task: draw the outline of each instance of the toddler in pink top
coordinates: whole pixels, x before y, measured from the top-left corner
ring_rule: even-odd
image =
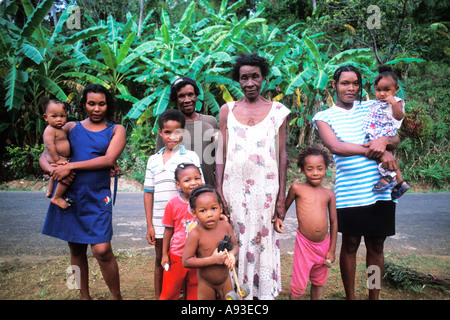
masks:
[[[186,239],[190,231],[197,226],[198,220],[191,213],[189,209],[189,195],[194,188],[202,184],[202,177],[200,172],[196,165],[189,163],[183,163],[178,165],[175,171],[176,187],[180,190],[180,194],[169,201],[166,206],[162,223],[165,227],[163,239],[163,252],[161,264],[164,268],[162,291],[159,300],[178,300],[182,286],[186,281],[186,292],[184,293],[187,300],[197,300],[197,269],[192,269],[184,268],[182,262],[182,257]]]

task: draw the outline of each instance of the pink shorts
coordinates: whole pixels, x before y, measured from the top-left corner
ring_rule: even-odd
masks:
[[[312,284],[319,286],[324,286],[327,280],[328,268],[324,263],[326,255],[330,247],[330,236],[328,235],[326,239],[319,243],[313,242],[304,237],[297,228],[297,234],[293,262],[293,275],[291,281],[291,294],[296,297],[300,297],[306,289],[309,277]]]

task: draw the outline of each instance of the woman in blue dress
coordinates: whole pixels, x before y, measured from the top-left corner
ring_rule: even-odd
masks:
[[[57,181],[68,181],[73,180],[65,195],[65,199],[71,205],[65,210],[54,204],[50,203],[42,233],[51,236],[67,241],[70,249],[71,264],[79,267],[80,277],[80,293],[82,299],[90,299],[88,280],[88,273],[87,247],[89,243],[94,256],[98,262],[103,276],[115,300],[121,298],[118,266],[111,247],[112,229],[112,203],[110,185],[110,171],[126,145],[126,132],[124,127],[111,121],[114,111],[114,100],[112,95],[105,87],[95,84],[85,86],[80,103],[87,113],[87,119],[80,121],[67,123],[63,128],[67,133],[71,146],[71,155],[70,162],[53,168],[44,157],[40,158],[41,167],[51,175]]]

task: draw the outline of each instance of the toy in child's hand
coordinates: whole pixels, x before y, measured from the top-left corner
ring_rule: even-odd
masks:
[[[233,249],[234,245],[231,241],[231,236],[227,235],[225,235],[224,239],[220,241],[218,248],[218,252],[225,251],[225,250],[230,251]]]
[[[332,263],[330,259],[326,259],[324,262],[324,265],[328,267],[329,268],[333,267],[332,266]]]
[[[246,297],[251,292],[246,284],[242,284],[240,287],[238,279],[234,266],[233,268],[233,272],[236,285],[237,289],[237,292],[233,291],[227,293],[226,298],[228,300],[239,300]],[[229,257],[229,251],[233,250],[234,245],[231,241],[231,236],[226,235],[223,240],[221,240],[219,244],[218,249],[219,252],[224,251],[226,252],[228,259]]]

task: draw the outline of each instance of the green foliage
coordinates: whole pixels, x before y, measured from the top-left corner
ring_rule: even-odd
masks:
[[[334,96],[331,86],[332,75],[338,66],[351,63],[362,71],[365,94],[372,96],[371,85],[376,74],[377,60],[392,65],[401,77],[401,94],[407,102],[407,113],[402,131],[404,140],[397,153],[408,180],[425,180],[437,186],[448,185],[448,114],[448,79],[439,73],[448,74],[448,31],[450,27],[441,13],[441,4],[414,0],[384,0],[377,3],[381,10],[383,24],[381,30],[368,30],[366,25],[368,1],[338,0],[317,0],[315,11],[310,1],[226,1],[130,1],[126,4],[108,0],[96,1],[88,0],[76,1],[82,8],[82,30],[69,30],[66,23],[72,14],[73,4],[62,11],[55,26],[50,26],[44,19],[54,2],[50,0],[40,1],[36,9],[30,0],[1,2],[0,27],[0,89],[2,93],[0,131],[3,140],[16,145],[33,145],[40,142],[45,125],[40,114],[39,101],[46,94],[71,103],[70,117],[80,119],[83,113],[77,106],[78,94],[87,83],[99,83],[110,89],[116,98],[115,120],[128,127],[128,145],[120,161],[122,171],[129,170],[138,175],[136,167],[143,169],[147,158],[153,150],[157,118],[165,109],[175,107],[169,100],[170,85],[179,76],[188,76],[197,81],[201,90],[196,110],[217,116],[221,104],[243,97],[239,85],[231,80],[230,71],[235,58],[242,52],[256,52],[270,61],[271,69],[260,94],[269,99],[280,101],[292,110],[288,120],[288,142],[292,147],[311,143],[316,138],[311,120],[315,113],[333,104]],[[434,11],[438,20],[423,19],[423,8]],[[444,64],[422,63],[424,59],[445,59]]]
[[[411,68],[409,78],[405,80],[406,110],[402,126],[399,132],[402,142],[397,150],[396,155],[400,161],[400,165],[403,177],[408,180],[428,184],[436,188],[448,188],[450,180],[450,171],[449,167],[450,151],[448,140],[450,133],[450,111],[448,101],[450,94],[448,90],[449,80],[447,76],[450,66],[440,63],[429,63]],[[408,97],[416,99],[410,101]]]
[[[39,145],[32,146],[26,145],[23,147],[11,145],[6,147],[6,154],[4,155],[5,159],[6,166],[1,169],[2,176],[2,180],[6,180],[27,177],[41,172],[39,164],[39,159],[45,148],[43,144]]]
[[[152,127],[147,123],[140,125],[134,125],[131,131],[127,138],[127,144],[125,149],[118,161],[118,165],[122,173],[126,171],[128,175],[137,180],[143,182],[145,177],[145,171],[148,158],[155,148],[156,144],[156,135],[152,131]]]
[[[64,85],[66,79],[61,71],[68,65],[61,64],[72,54],[76,56],[80,52],[73,46],[74,40],[79,41],[97,35],[102,28],[92,29],[90,33],[80,32],[68,37],[62,35],[62,29],[71,12],[73,5],[68,6],[62,14],[57,26],[52,31],[44,27],[42,23],[53,4],[52,0],[42,1],[35,9],[30,1],[23,0],[22,4],[28,18],[22,29],[14,25],[9,14],[17,13],[18,7],[14,7],[12,1],[0,18],[0,81],[5,91],[4,100],[0,107],[5,108],[9,116],[7,120],[2,120],[2,124],[6,124],[9,131],[9,138],[13,143],[20,144],[26,143],[31,145],[41,141],[41,135],[45,127],[41,115],[38,103],[43,96],[51,95],[63,101],[70,102],[72,95],[67,95],[72,89]],[[6,130],[5,126],[1,129]]]

